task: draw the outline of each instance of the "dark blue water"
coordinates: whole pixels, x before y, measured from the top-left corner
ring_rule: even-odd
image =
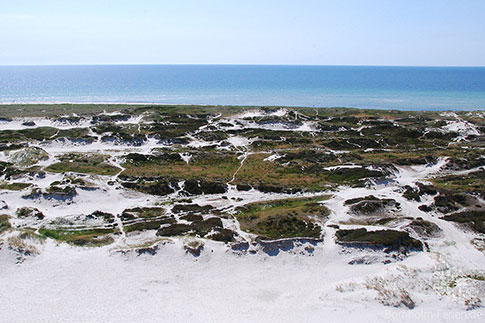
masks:
[[[417,110],[458,110],[485,109],[485,67],[373,67],[339,66],[259,66],[237,65],[116,65],[110,66],[8,66],[0,67],[0,103],[47,102],[118,102],[141,103],[242,105],[257,105],[379,108]]]

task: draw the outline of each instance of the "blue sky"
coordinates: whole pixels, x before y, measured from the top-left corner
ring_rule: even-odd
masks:
[[[376,65],[485,66],[485,0],[299,0],[173,0],[169,1],[141,0],[85,0],[81,1],[55,0],[0,0],[0,65],[63,64],[302,64],[329,65]]]

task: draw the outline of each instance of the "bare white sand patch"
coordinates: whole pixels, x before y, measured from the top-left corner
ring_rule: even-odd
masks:
[[[273,154],[263,159],[263,161],[271,161],[271,162],[278,159],[283,157],[284,156],[277,153],[275,154]]]
[[[247,139],[249,138],[238,136],[232,136],[227,139],[226,140],[232,145],[237,148],[244,147],[246,147],[250,145],[252,140]]]
[[[161,244],[155,256],[131,254],[124,255],[113,250],[109,257],[107,248],[93,249],[75,248],[64,245],[56,246],[51,241],[43,253],[28,263],[18,266],[11,263],[9,252],[5,250],[0,251],[0,258],[4,264],[0,280],[3,291],[0,295],[2,320],[6,322],[55,321],[100,322],[149,322],[158,321],[185,322],[189,320],[208,322],[223,320],[265,322],[299,322],[303,316],[309,322],[331,321],[368,322],[388,322],[397,316],[401,322],[456,322],[456,314],[465,322],[475,322],[480,315],[485,315],[484,308],[466,312],[448,296],[438,296],[420,280],[413,279],[414,272],[406,268],[406,264],[350,266],[345,263],[347,257],[338,255],[338,248],[317,249],[312,257],[285,253],[275,258],[259,254],[242,257],[226,252],[220,244],[208,242],[204,247],[204,252],[198,259],[184,252],[182,240],[174,243]],[[419,272],[426,273],[429,268],[438,265],[432,255],[424,254],[409,259],[409,265],[418,266]],[[403,291],[419,306],[411,310],[400,304]],[[383,307],[382,302],[390,302],[391,306]]]

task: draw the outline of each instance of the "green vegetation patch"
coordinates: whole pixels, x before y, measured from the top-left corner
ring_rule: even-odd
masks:
[[[75,187],[69,186],[70,185],[64,186],[59,186],[51,184],[46,190],[43,194],[44,198],[71,199],[77,194]]]
[[[485,234],[485,211],[481,210],[472,210],[470,211],[465,211],[449,215],[442,217],[443,220],[455,222],[464,224],[471,229],[476,232],[480,233]]]
[[[42,212],[35,208],[27,207],[22,207],[18,209],[17,209],[16,213],[18,218],[35,218],[39,220],[45,219],[43,218],[45,217],[44,214]]]
[[[98,210],[85,217],[88,219],[101,219],[105,222],[112,224],[115,220],[115,216],[114,215],[110,213],[104,212]]]
[[[93,247],[106,245],[111,244],[114,240],[111,234],[120,232],[113,226],[108,228],[94,228],[78,229],[56,228],[43,228],[39,229],[39,233],[43,236],[59,241],[66,242],[73,245],[80,246],[86,246]]]
[[[229,242],[234,242],[237,235],[237,233],[231,230],[223,228],[218,228],[215,232],[205,237],[216,241],[224,242],[228,243]]]
[[[413,200],[419,202],[421,201],[421,196],[425,195],[435,195],[439,192],[438,191],[433,185],[426,185],[418,182],[416,186],[417,187],[405,186],[406,190],[403,194],[403,198],[404,197],[409,200]]]
[[[5,143],[9,143],[35,140],[40,141],[50,140],[62,138],[69,138],[89,140],[95,139],[89,135],[89,129],[85,128],[59,129],[52,127],[36,127],[32,128],[17,130],[4,130],[0,131],[0,142]]]
[[[56,117],[75,114],[78,115],[98,115],[104,112],[122,111],[126,111],[126,112],[134,110],[134,107],[126,105],[108,104],[15,104],[13,105],[4,105],[0,106],[0,116],[5,117],[17,118],[18,117]]]
[[[441,177],[433,178],[432,181],[434,185],[440,189],[452,191],[457,192],[468,192],[470,193],[483,191],[485,187],[485,170],[478,170],[480,171],[471,172],[466,175],[453,175]]]
[[[17,175],[25,174],[26,170],[24,170],[13,167],[13,163],[3,162],[0,161],[0,176],[4,175],[4,178],[7,180]]]
[[[235,153],[209,152],[194,152],[194,155],[188,164],[177,156],[178,158],[169,159],[168,156],[154,157],[150,157],[145,160],[140,159],[134,160],[132,155],[128,155],[130,161],[122,165],[126,168],[121,175],[131,177],[162,177],[174,179],[200,179],[226,182],[230,180],[240,164]]]
[[[237,174],[235,184],[249,184],[255,187],[261,185],[278,186],[290,189],[297,189],[309,191],[321,191],[339,185],[362,186],[367,179],[372,178],[382,178],[387,175],[385,172],[377,170],[371,170],[364,167],[350,168],[339,168],[332,170],[324,169],[329,165],[334,165],[340,161],[328,154],[308,154],[300,155],[294,154],[289,157],[285,157],[272,161],[264,160],[271,155],[270,154],[253,154],[248,157]],[[284,151],[279,154],[285,154]]]
[[[12,183],[2,182],[0,184],[0,189],[15,191],[21,191],[33,185],[30,183],[20,183],[16,182]]]
[[[50,139],[56,135],[58,131],[58,129],[51,127],[36,127],[38,128],[33,128],[18,130],[4,130],[0,131],[0,142],[5,142],[3,143],[12,142],[27,141],[34,140],[41,141]]]
[[[124,210],[121,215],[121,219],[123,224],[124,231],[127,233],[137,231],[153,230],[157,230],[164,224],[171,224],[177,222],[174,218],[165,214],[165,209],[156,207],[148,208],[142,208],[138,207]]]
[[[149,181],[149,180],[140,179],[135,182],[121,182],[122,186],[126,188],[135,190],[147,194],[163,196],[176,192],[173,187],[178,187],[178,183],[170,183],[166,181],[162,180]]]
[[[439,226],[434,223],[424,220],[422,218],[418,218],[414,220],[409,224],[409,227],[421,237],[427,238],[435,236],[441,232],[442,230]]]
[[[180,223],[176,223],[163,228],[159,229],[156,234],[159,236],[166,236],[164,237],[171,236],[180,236],[192,231],[192,229],[191,225],[187,224]]]
[[[214,207],[210,205],[201,206],[197,204],[176,204],[172,209],[173,214],[174,213],[184,213],[188,212],[193,213],[199,213],[206,214],[215,209],[214,208]]]
[[[140,221],[135,223],[127,224],[123,226],[124,230],[126,233],[138,231],[153,230],[158,230],[163,224],[167,224],[176,222],[174,218],[166,217],[162,219],[153,220],[155,219],[150,220]]]
[[[70,153],[59,157],[60,162],[51,165],[44,169],[47,171],[58,173],[70,172],[103,175],[114,175],[120,172],[121,169],[106,162],[108,157],[108,156],[97,154]]]
[[[11,225],[9,221],[9,216],[5,214],[1,214],[3,215],[0,215],[0,234],[10,229],[11,227]]]
[[[469,194],[460,192],[459,190],[455,191],[445,190],[441,190],[439,195],[434,198],[434,205],[439,212],[446,213],[451,213],[459,210],[464,207],[473,206],[477,204],[476,198]]]
[[[27,146],[25,143],[21,143],[17,144],[15,143],[10,144],[6,143],[0,143],[0,151],[4,151],[7,152],[15,150],[21,149]]]
[[[219,241],[228,242],[234,241],[237,234],[231,230],[223,228],[222,220],[217,217],[211,217],[204,220],[202,216],[198,215],[190,214],[183,217],[184,220],[191,222],[187,224],[183,223],[175,223],[165,227],[163,227],[157,231],[157,236],[177,236],[188,235],[207,238]]]
[[[41,161],[47,160],[49,157],[48,153],[44,150],[38,147],[28,147],[21,150],[15,152],[10,155],[9,158],[11,162],[20,167],[28,167],[33,165]]]
[[[174,110],[161,112],[160,109],[155,109],[159,111],[158,116],[154,118],[154,123],[145,126],[141,131],[147,134],[156,136],[162,139],[171,139],[183,136],[190,132],[196,131],[201,127],[207,124],[209,119],[212,115],[204,113],[200,111],[191,111],[189,110],[184,112],[174,113]]]
[[[284,238],[303,237],[319,238],[321,235],[321,230],[320,226],[314,223],[316,219],[324,219],[329,215],[329,211],[326,207],[319,203],[327,198],[327,196],[320,196],[316,197],[278,200],[253,203],[237,208],[236,218],[240,222],[242,230],[257,234],[262,238],[267,240]]]
[[[380,199],[372,195],[369,196],[356,198],[346,200],[344,204],[347,205],[351,205],[350,209],[353,213],[363,215],[374,215],[390,209],[400,209],[400,204],[393,199]]]
[[[124,210],[121,217],[123,221],[131,219],[140,218],[154,218],[162,216],[166,215],[165,214],[165,209],[158,207],[147,207],[143,208],[139,207],[135,207],[137,208],[133,208]]]
[[[359,229],[343,230],[337,230],[336,235],[338,243],[367,247],[387,248],[389,251],[394,250],[398,250],[402,248],[406,250],[416,250],[423,251],[423,243],[411,237],[407,232],[392,230],[368,231],[364,228]]]
[[[70,129],[59,129],[59,130],[53,139],[64,138],[78,139],[82,139],[90,141],[94,139],[94,137],[89,136],[89,129],[87,128],[72,128]]]

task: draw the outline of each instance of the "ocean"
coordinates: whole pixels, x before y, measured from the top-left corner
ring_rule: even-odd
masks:
[[[87,66],[0,66],[0,103],[61,103],[65,102],[80,103],[92,102],[101,103],[145,103],[223,105],[332,107],[348,107],[411,110],[485,110],[485,67],[407,67],[351,66],[289,66],[267,65],[91,65]]]

